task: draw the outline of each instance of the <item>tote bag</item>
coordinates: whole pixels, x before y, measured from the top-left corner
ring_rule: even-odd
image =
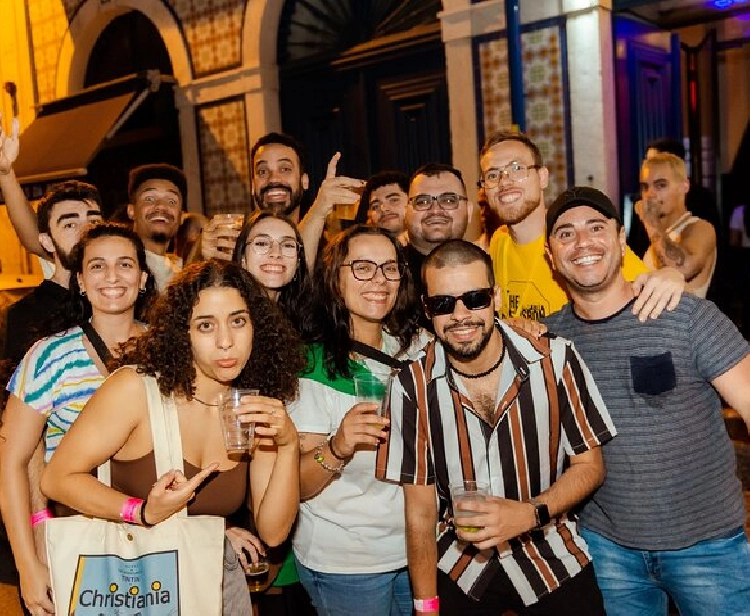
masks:
[[[224,518],[210,516],[188,516],[184,509],[151,528],[79,516],[51,519],[46,522],[46,545],[54,604],[58,616],[99,616],[104,613],[126,616],[221,616],[224,543]],[[157,477],[172,469],[183,470],[183,458],[176,409],[172,399],[163,398],[153,377],[143,376],[147,391]],[[98,471],[99,480],[111,486],[108,461]]]

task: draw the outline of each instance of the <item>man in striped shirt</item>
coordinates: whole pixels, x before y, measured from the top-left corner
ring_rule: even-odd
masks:
[[[616,432],[588,370],[569,341],[549,336],[536,340],[495,320],[501,291],[495,287],[490,256],[469,242],[450,240],[434,250],[424,263],[425,305],[438,339],[426,347],[424,357],[402,370],[393,387],[390,402],[391,431],[378,455],[377,476],[404,485],[409,569],[418,613],[435,613],[441,601],[443,613],[496,616],[511,608],[520,614],[605,614],[587,551],[570,510],[598,487],[605,476],[600,446]],[[471,525],[458,530],[453,518],[462,519],[462,508],[451,500],[451,487],[468,480],[488,484],[490,496],[472,505]]]
[[[555,269],[565,279],[572,303],[545,321],[549,328],[573,340],[595,377],[620,435],[602,448],[608,476],[580,513],[581,532],[589,546],[608,616],[667,616],[670,595],[682,615],[750,615],[750,547],[743,527],[746,515],[741,483],[736,474],[735,450],[725,428],[720,396],[750,424],[750,347],[732,323],[710,302],[689,294],[683,295],[676,308],[642,324],[631,312],[634,292],[621,273],[626,239],[619,214],[607,196],[591,187],[575,187],[563,192],[547,211],[548,251]]]

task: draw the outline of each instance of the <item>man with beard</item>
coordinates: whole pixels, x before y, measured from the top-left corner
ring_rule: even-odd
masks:
[[[438,163],[428,163],[415,171],[410,180],[409,187],[409,197],[406,208],[405,223],[407,234],[407,242],[405,250],[417,294],[423,295],[422,265],[425,259],[435,247],[450,239],[461,239],[466,231],[473,212],[473,204],[467,197],[466,187],[461,172],[452,166]]]
[[[361,197],[360,212],[366,213],[368,223],[386,230],[405,241],[405,210],[408,199],[409,183],[409,178],[405,173],[398,171],[382,171],[372,176],[368,179]]]
[[[7,314],[6,336],[3,357],[17,362],[21,359],[34,339],[34,329],[37,323],[47,317],[52,309],[67,298],[70,275],[70,253],[88,225],[102,219],[99,193],[93,185],[73,180],[51,186],[39,203],[37,214],[38,242],[54,265],[54,273],[26,296],[9,307]]]
[[[501,292],[495,287],[491,260],[482,249],[464,240],[450,240],[435,249],[424,262],[425,309],[432,321],[437,339],[426,347],[423,357],[398,373],[390,395],[390,432],[378,455],[377,476],[404,485],[408,563],[417,614],[435,613],[492,616],[511,610],[518,614],[605,614],[585,544],[569,511],[598,487],[605,475],[600,446],[616,433],[594,382],[572,344],[553,335],[536,339],[497,320],[494,312]],[[485,484],[487,496],[477,496],[470,505],[453,501],[452,492],[467,481]]]
[[[157,288],[161,292],[171,280],[183,267],[182,259],[178,256],[167,252],[170,243],[177,233],[181,222],[183,205],[187,194],[187,183],[184,173],[179,169],[169,164],[150,164],[135,168],[129,173],[128,192],[129,202],[127,210],[128,216],[133,222],[134,231],[139,235],[144,244],[148,266],[154,276]]]
[[[302,200],[309,185],[304,148],[296,139],[283,133],[271,132],[260,138],[253,146],[250,153],[252,172],[252,190],[254,207],[283,214],[298,224],[309,266],[314,263],[327,218],[336,204],[356,204],[359,199],[359,193],[351,189],[360,189],[365,185],[362,180],[335,175],[341,154],[337,151],[328,163],[326,176],[319,189],[317,197],[304,218],[300,221]],[[230,231],[224,230],[219,231],[215,222],[211,221],[204,230],[201,247],[203,257],[230,259],[239,230]]]
[[[681,614],[750,614],[750,548],[743,526],[747,520],[741,483],[736,474],[735,451],[724,424],[721,397],[750,425],[750,347],[736,328],[712,303],[685,293],[674,310],[640,324],[628,309],[634,298],[632,286],[622,276],[621,264],[625,250],[625,234],[619,214],[607,196],[590,187],[568,189],[552,204],[547,215],[548,251],[554,267],[566,282],[572,303],[545,321],[549,328],[571,339],[593,374],[620,435],[602,448],[607,470],[606,479],[580,513],[581,533],[587,541],[609,616],[642,615],[667,616],[670,595]]]
[[[553,274],[545,254],[545,212],[544,191],[548,183],[548,170],[544,165],[539,149],[527,135],[514,132],[498,132],[489,137],[480,154],[481,182],[489,204],[498,215],[501,224],[507,225],[507,232],[503,229],[496,232],[491,240],[489,252],[494,266],[496,280],[502,291],[501,315],[506,318],[520,317],[536,320],[543,318],[557,311],[569,301],[560,280]],[[649,271],[632,251],[628,250],[624,262],[624,274],[627,280],[633,281],[639,297],[633,309],[645,318],[657,314],[682,291],[684,284],[681,275],[673,270],[648,277],[638,277]],[[653,290],[659,280],[666,283],[655,296]]]

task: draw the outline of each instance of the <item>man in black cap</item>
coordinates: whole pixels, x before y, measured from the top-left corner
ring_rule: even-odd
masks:
[[[629,309],[635,299],[633,289],[621,273],[626,238],[618,212],[606,195],[589,187],[567,189],[551,206],[546,215],[547,251],[555,271],[564,279],[571,303],[545,321],[550,330],[572,341],[592,374],[619,434],[602,448],[607,474],[605,480],[580,513],[581,532],[588,543],[608,616],[666,615],[669,595],[683,614],[750,614],[750,577],[739,573],[750,568],[750,550],[744,530],[746,515],[741,483],[736,475],[735,451],[724,426],[720,394],[750,427],[750,347],[731,322],[710,302],[686,293],[658,318],[641,324]]]

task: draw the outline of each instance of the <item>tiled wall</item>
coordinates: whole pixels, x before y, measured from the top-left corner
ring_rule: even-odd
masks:
[[[191,57],[195,76],[197,77],[241,66],[241,34],[246,0],[167,0],[183,27]]]
[[[539,147],[550,172],[549,186],[546,192],[547,200],[553,199],[568,186],[569,156],[566,138],[566,102],[563,84],[564,76],[563,47],[561,39],[562,26],[556,24],[538,29],[530,29],[522,33],[522,48],[526,122],[526,131]],[[481,141],[496,130],[509,128],[512,124],[511,113],[507,39],[504,32],[495,37],[478,43],[480,108],[477,113],[484,129]]]
[[[55,99],[55,90],[57,64],[60,48],[64,34],[68,26],[68,16],[73,9],[72,5],[81,0],[34,0],[27,3],[28,11],[28,18],[31,25],[31,40],[36,78],[37,99],[40,104]]]
[[[246,127],[244,99],[235,99],[200,107],[197,111],[201,157],[201,166],[204,196],[204,211],[207,216],[222,212],[238,212],[247,211],[250,201],[250,173],[248,139]]]

